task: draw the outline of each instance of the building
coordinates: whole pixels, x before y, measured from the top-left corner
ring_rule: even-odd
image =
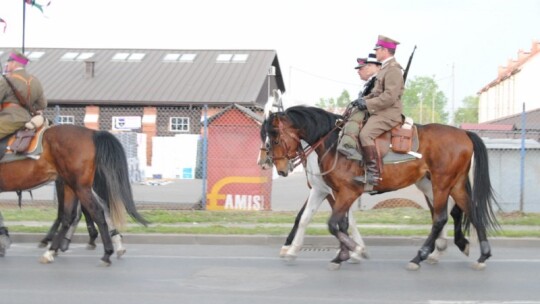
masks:
[[[519,50],[517,59],[509,59],[506,65],[498,67],[498,74],[497,78],[485,86],[478,92],[479,96],[479,122],[481,123],[513,115],[522,112],[523,104],[526,103],[526,110],[531,110],[540,108],[540,92],[537,88],[538,79],[540,79],[540,42],[533,41],[530,52]]]
[[[152,161],[152,139],[156,136],[173,136],[177,134],[200,134],[202,126],[201,117],[214,115],[233,103],[260,112],[271,95],[277,92],[284,93],[285,88],[276,50],[219,50],[107,49],[37,48],[28,48],[24,51],[31,61],[27,69],[42,82],[49,105],[44,114],[49,118],[56,119],[57,123],[69,123],[102,130],[127,131],[146,134],[147,163]],[[13,48],[0,48],[0,61],[5,62],[9,53]]]

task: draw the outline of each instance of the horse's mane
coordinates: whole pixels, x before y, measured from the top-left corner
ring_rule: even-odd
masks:
[[[305,106],[295,106],[287,109],[284,113],[291,122],[293,126],[301,131],[304,138],[308,143],[312,144],[330,132],[335,126],[336,120],[342,118],[342,116],[328,112],[320,108]],[[335,142],[339,132],[332,132],[332,134],[328,137],[327,142]]]

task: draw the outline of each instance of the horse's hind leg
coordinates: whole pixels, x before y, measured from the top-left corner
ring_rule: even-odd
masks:
[[[457,204],[452,208],[451,215],[454,220],[454,242],[461,252],[463,252],[467,257],[469,254],[469,242],[466,238],[464,234],[462,229],[463,217],[463,212]]]
[[[109,266],[111,263],[110,257],[114,252],[114,248],[108,228],[104,208],[107,208],[104,202],[92,191],[91,187],[77,192],[81,203],[86,209],[90,214],[92,219],[98,227],[99,233],[101,237],[104,248],[104,255],[101,259],[105,266]]]
[[[58,178],[55,182],[55,186],[58,204],[57,216],[51,227],[44,238],[40,242],[38,245],[39,248],[45,248],[53,239],[59,228],[63,214],[64,202],[64,182]]]
[[[76,207],[74,210],[73,220],[67,230],[66,235],[62,239],[60,245],[60,250],[63,252],[67,251],[69,248],[70,243],[73,236],[77,228],[77,227],[82,215],[81,212],[80,204],[76,203],[75,201]]]
[[[65,236],[74,219],[74,208],[76,204],[77,200],[76,196],[72,189],[66,185],[64,187],[64,194],[63,207],[61,221],[61,225],[59,230],[54,237],[48,250],[44,253],[40,259],[40,262],[45,264],[50,263],[54,261],[54,256],[58,250],[61,242]]]
[[[81,210],[84,215],[86,224],[87,230],[89,234],[89,239],[88,243],[86,247],[89,250],[94,250],[96,247],[95,239],[96,240],[98,236],[98,232],[95,226],[90,214],[82,204],[81,205]]]

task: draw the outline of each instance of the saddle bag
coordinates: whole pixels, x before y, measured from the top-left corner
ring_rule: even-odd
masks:
[[[16,153],[21,153],[26,152],[29,146],[31,141],[35,134],[35,129],[31,129],[33,130],[21,130],[17,131],[15,140],[9,147],[10,150]]]
[[[404,128],[399,125],[391,130],[391,143],[392,151],[396,153],[406,153],[411,151],[413,134],[413,128]]]

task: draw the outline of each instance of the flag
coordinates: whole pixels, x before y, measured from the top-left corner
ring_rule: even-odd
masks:
[[[6,26],[7,28],[7,23],[4,19],[0,18],[0,23],[4,23],[4,27],[3,31],[5,34]]]
[[[36,1],[34,0],[25,0],[26,3],[37,8],[43,13],[44,13],[43,8],[49,6],[51,2],[52,1],[46,2],[48,3],[44,5],[36,3]]]

